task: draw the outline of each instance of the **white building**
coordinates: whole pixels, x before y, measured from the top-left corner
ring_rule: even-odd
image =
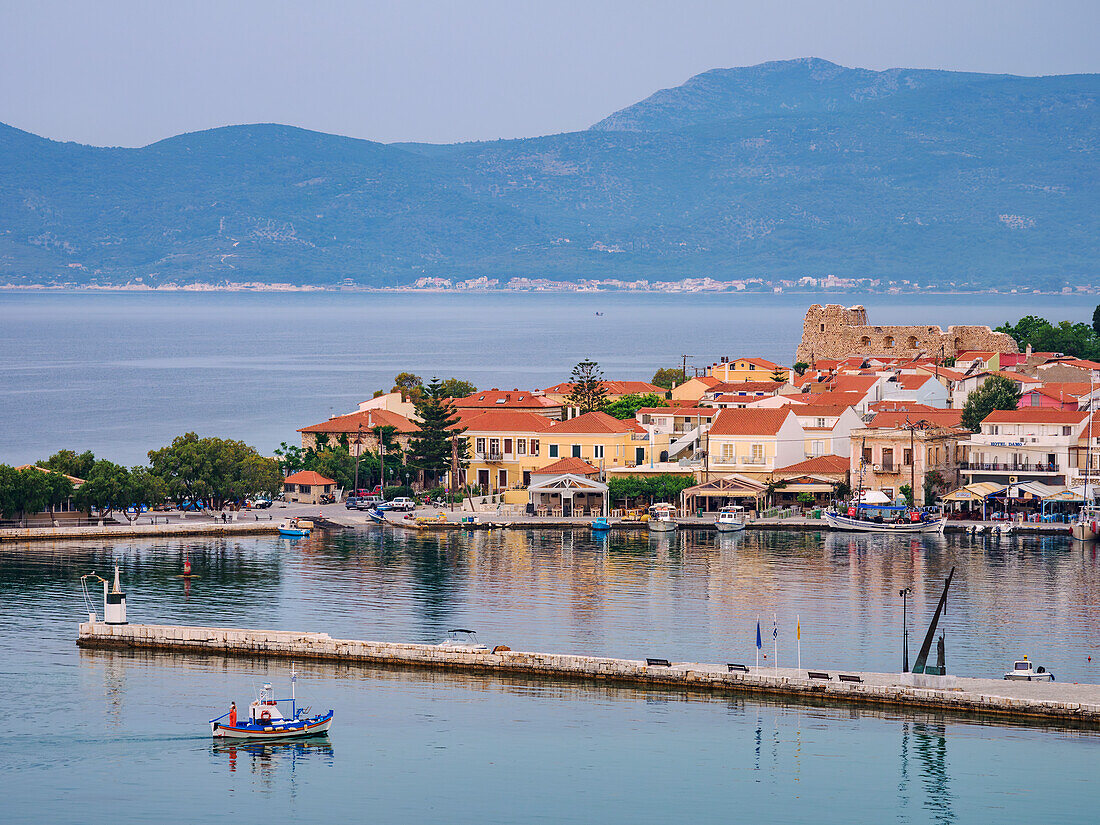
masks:
[[[1053,486],[1066,485],[1072,477],[1077,457],[1079,439],[1088,422],[1088,412],[1028,408],[992,412],[982,422],[981,431],[962,444],[968,451],[968,460],[959,466],[964,484],[986,481],[1005,484],[1034,480]]]

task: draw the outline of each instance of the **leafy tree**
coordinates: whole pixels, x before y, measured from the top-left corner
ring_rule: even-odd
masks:
[[[668,474],[661,474],[656,476],[648,477],[630,476],[613,478],[608,481],[609,495],[612,501],[621,501],[632,502],[640,499],[648,503],[662,501],[677,504],[681,492],[695,483],[693,478]]]
[[[1092,318],[1092,326],[1094,333],[1098,336],[1100,336],[1100,305],[1096,305]]]
[[[312,454],[309,458],[307,468],[336,481],[338,486],[346,490],[352,489],[354,485],[355,467],[355,458],[347,451],[335,448],[328,448]]]
[[[19,472],[9,465],[0,464],[0,515],[9,518],[13,518],[19,510],[21,497]]]
[[[908,506],[912,507],[915,502],[914,492],[912,486],[907,483],[899,486],[899,491],[904,498]]]
[[[852,488],[845,482],[838,482],[833,485],[833,497],[838,500],[842,501],[848,499],[852,493]]]
[[[814,495],[808,492],[801,492],[796,497],[799,504],[809,506],[814,504]]]
[[[682,369],[676,368],[659,368],[655,373],[651,381],[652,384],[670,390],[687,381],[686,374]]]
[[[295,445],[289,445],[285,442],[282,442],[279,448],[275,449],[274,453],[279,462],[280,468],[283,475],[287,476],[302,469],[306,469],[304,465],[305,459],[305,451],[301,448]]]
[[[329,448],[330,444],[330,437],[328,433],[321,432],[315,434],[316,450],[323,450]]]
[[[447,399],[442,388],[442,382],[434,377],[425,389],[424,397],[418,406],[419,430],[412,436],[409,447],[411,466],[424,473],[429,483],[434,486],[437,479],[451,467],[452,451],[452,439],[457,437],[459,467],[466,466],[466,438],[459,438],[466,428],[456,428],[459,418],[453,405]]]
[[[603,409],[607,402],[607,391],[603,381],[603,375],[597,363],[586,359],[575,366],[571,376],[572,389],[566,400],[567,405],[578,408],[582,414]]]
[[[1100,357],[1100,338],[1094,328],[1088,324],[1063,321],[1053,324],[1049,321],[1037,316],[1030,315],[1022,318],[1014,325],[1005,323],[996,330],[1007,333],[1016,340],[1021,350],[1030,345],[1035,351],[1058,352],[1077,357],[1089,359]]]
[[[602,410],[615,418],[625,420],[634,418],[639,409],[647,407],[666,407],[670,406],[662,397],[654,393],[645,394],[628,394],[617,400],[607,403]]]
[[[114,509],[127,506],[131,503],[132,481],[130,472],[127,468],[104,459],[95,460],[83,483],[74,493],[74,502],[90,514],[93,508],[98,510],[100,521],[107,519]]]
[[[51,522],[55,522],[55,509],[73,496],[74,486],[67,475],[53,470],[46,473],[40,473],[45,480],[46,492],[46,506],[50,512]]]
[[[390,392],[398,392],[416,404],[423,397],[425,388],[424,389],[421,377],[410,372],[403,372],[394,377],[394,385]]]
[[[45,509],[49,501],[49,485],[46,479],[46,474],[31,465],[18,471],[18,506],[22,520],[28,512],[39,512]]]
[[[1010,379],[1000,376],[991,376],[980,387],[969,394],[963,408],[962,421],[963,426],[975,432],[980,431],[982,420],[995,410],[1013,410],[1017,408],[1020,397],[1015,384]]]
[[[54,454],[44,461],[38,462],[38,466],[80,479],[85,479],[95,462],[95,458],[92,452],[88,450],[78,455],[74,450],[63,449]]]
[[[927,506],[934,504],[937,492],[941,491],[947,488],[947,481],[939,470],[931,470],[925,473],[924,482],[924,504]]]
[[[215,509],[220,509],[228,502],[242,499],[261,491],[252,485],[261,484],[266,490],[275,486],[280,462],[260,456],[255,449],[239,441],[210,437],[200,438],[193,432],[175,438],[170,446],[149,452],[152,471],[166,482],[168,493],[175,497],[194,501],[209,500]]]
[[[809,364],[805,362],[800,361],[793,364],[792,368],[797,375],[800,376],[804,375],[809,368]]]
[[[138,465],[130,468],[130,503],[135,504],[155,505],[164,502],[167,497],[168,487],[164,479],[157,475],[147,466]]]
[[[462,398],[477,392],[477,387],[469,382],[455,378],[449,378],[441,383],[441,391],[445,397],[455,399]]]

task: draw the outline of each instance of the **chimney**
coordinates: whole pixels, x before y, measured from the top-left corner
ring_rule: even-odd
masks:
[[[1026,347],[1025,354],[1026,357],[1029,358],[1031,357],[1033,352],[1032,346],[1029,342]]]

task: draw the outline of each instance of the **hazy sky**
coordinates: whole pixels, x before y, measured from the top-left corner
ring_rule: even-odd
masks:
[[[381,141],[412,140],[438,142],[524,136],[582,129],[611,112],[704,70],[815,55],[848,66],[941,68],[1034,75],[1100,71],[1100,0],[768,0],[715,2],[626,0],[555,2],[440,0],[269,2],[250,0],[127,2],[120,0],[0,0],[0,121],[52,138],[104,145],[138,146],[178,133],[234,123],[277,122]]]

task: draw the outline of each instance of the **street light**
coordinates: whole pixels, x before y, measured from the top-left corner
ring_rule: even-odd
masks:
[[[907,598],[911,595],[912,591],[911,587],[907,587],[898,591],[903,600],[903,673],[909,672],[908,653],[907,605]]]

